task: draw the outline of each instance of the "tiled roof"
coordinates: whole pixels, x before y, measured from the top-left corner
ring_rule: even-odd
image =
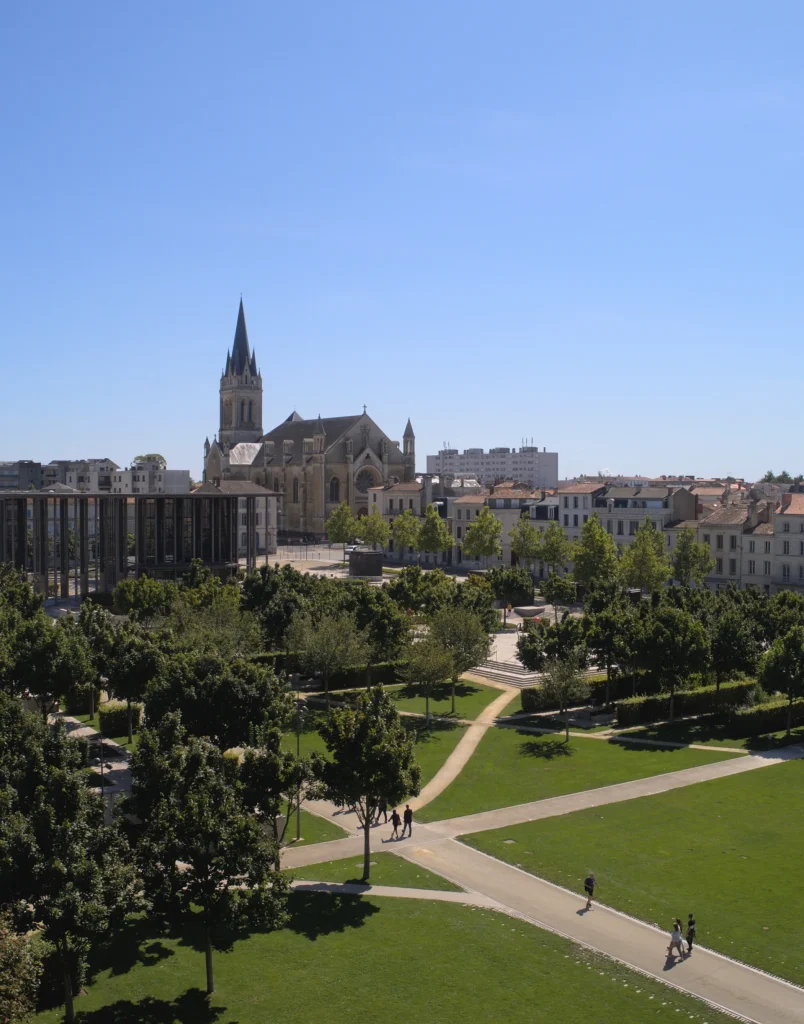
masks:
[[[690,488],[691,492],[698,496],[719,497],[725,492],[725,486],[692,486]]]
[[[754,528],[749,528],[746,532],[755,535],[774,535],[774,530],[772,524],[767,522],[758,523]]]
[[[700,523],[706,526],[739,526],[745,523],[748,518],[748,508],[744,505],[726,505],[717,509],[704,519]]]
[[[649,487],[644,487],[640,488],[637,497],[647,499],[662,499],[667,497],[671,489],[671,488],[664,486],[653,486]]]
[[[776,514],[783,515],[804,515],[804,494],[794,493],[789,496],[789,504],[783,504]]]
[[[604,488],[605,483],[596,483],[582,482],[559,487],[558,489],[560,494],[589,494]]]
[[[199,485],[190,493],[197,494],[208,494],[212,495],[219,494],[238,494],[244,496],[256,496],[275,495],[279,492],[269,490],[261,485],[253,482],[241,480],[222,480],[218,486],[208,481]]]
[[[523,499],[536,498],[541,499],[541,491],[536,492],[524,489],[510,488],[501,488],[495,487],[494,491],[488,496],[492,498],[518,498]]]
[[[630,498],[636,496],[639,490],[639,487],[633,486],[614,486],[608,488],[602,497],[615,499],[622,498]]]
[[[454,504],[458,504],[462,505],[469,504],[484,504],[489,496],[487,493],[485,494],[465,495],[465,496],[455,499]]]
[[[678,530],[686,528],[695,530],[702,522],[698,520],[687,520],[685,521],[679,521],[665,524],[665,529]]]
[[[416,492],[421,491],[424,485],[420,482],[414,481],[402,482],[393,484],[385,490],[397,492],[399,491]]]

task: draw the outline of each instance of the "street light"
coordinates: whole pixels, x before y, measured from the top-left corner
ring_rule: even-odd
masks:
[[[306,706],[301,698],[300,691],[297,691],[295,725],[296,729],[297,767],[298,776],[297,783],[297,794],[296,809],[297,817],[296,840],[298,843],[301,839],[300,816],[301,792],[301,773],[299,765],[300,759],[300,737],[303,721],[306,716]]]

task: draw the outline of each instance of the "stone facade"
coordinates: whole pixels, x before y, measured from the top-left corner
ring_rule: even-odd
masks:
[[[415,437],[409,420],[401,444],[391,439],[365,411],[358,415],[304,419],[295,411],[265,435],[262,429],[262,378],[249,345],[241,299],[234,344],[220,379],[220,423],[218,436],[204,446],[204,482],[217,483],[226,480],[240,480],[258,483],[278,495],[279,534],[323,538],[327,516],[341,501],[348,501],[356,515],[367,514],[370,488],[414,479],[415,469]]]

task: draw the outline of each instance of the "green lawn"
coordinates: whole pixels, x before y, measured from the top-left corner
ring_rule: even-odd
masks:
[[[500,696],[502,691],[496,688],[467,680],[460,680],[456,687],[455,715],[451,709],[451,685],[447,684],[437,690],[430,699],[430,713],[434,715],[470,719],[475,719],[489,704]],[[400,684],[385,687],[387,693],[392,697],[398,710],[425,715],[425,698],[419,694],[417,688]],[[351,693],[358,693],[362,691],[336,691],[333,696],[347,697]]]
[[[665,723],[654,726],[622,731],[625,736],[684,743],[696,743],[714,746],[736,747],[753,750],[770,750],[793,744],[804,742],[804,724],[791,729],[791,738],[787,738],[785,730],[759,736],[747,737],[735,735],[735,726],[727,722],[716,722],[700,719],[673,723]]]
[[[445,879],[389,852],[377,852],[372,849],[370,883],[377,885],[418,888],[448,891],[463,891],[460,887]],[[363,868],[363,860],[361,856],[330,861],[289,870],[295,879],[328,882],[360,882]],[[373,846],[380,846],[380,839],[372,839]]]
[[[422,786],[426,784],[440,768],[464,734],[465,727],[456,723],[432,721],[429,729],[425,728],[423,719],[403,718],[404,726],[416,735],[416,755],[422,770]],[[300,738],[300,748],[303,755],[315,752],[328,756],[324,742],[316,730],[317,724],[321,722],[327,713],[317,711],[310,714]],[[285,733],[281,743],[286,750],[296,751],[296,733]]]
[[[800,811],[804,782],[804,762],[794,761],[662,794],[465,837],[468,844],[564,886],[579,890],[587,871],[595,871],[600,901],[647,921],[667,925],[673,917],[696,913],[699,943],[800,984],[804,983],[804,960],[801,949],[804,890],[799,883],[801,852],[804,847],[804,817]]]
[[[305,810],[302,804],[301,817],[301,844],[307,846],[337,840],[346,837],[350,834],[334,822]],[[292,847],[297,845],[295,841],[296,831],[296,821],[294,816],[289,825],[286,838],[288,846]]]
[[[139,739],[139,734],[135,731],[133,734],[133,742],[129,745],[127,734],[115,737],[104,736],[104,741],[108,741],[116,744],[124,748],[129,752],[133,752],[137,747]],[[85,725],[89,725],[97,730],[99,729],[99,718],[97,712],[95,716],[94,721],[90,721],[89,713],[70,716],[80,721]]]
[[[718,751],[652,748],[573,736],[567,745],[561,735],[523,733],[513,728],[489,728],[461,774],[441,795],[418,812],[419,819],[430,821],[513,805],[683,769],[735,756]]]
[[[260,1024],[280,1018],[286,1024],[379,1024],[399,1014],[409,1021],[444,1024],[525,1024],[550,1020],[573,1024],[612,1020],[622,1024],[642,1024],[648,1017],[725,1024],[732,1020],[698,1001],[550,933],[488,910],[426,901],[297,893],[290,898],[290,923],[281,931],[238,939],[230,952],[214,954],[216,993],[208,1000],[203,996],[204,966],[200,929],[169,938],[158,936],[148,921],[136,922],[100,960],[87,994],[76,1000],[78,1024]],[[36,1024],[57,1024],[63,1016],[57,1009],[38,1015]]]

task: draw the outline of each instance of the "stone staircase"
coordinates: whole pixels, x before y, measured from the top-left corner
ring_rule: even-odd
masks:
[[[473,669],[475,673],[489,679],[520,688],[531,686],[538,682],[541,674],[528,671],[517,661],[498,661],[494,659],[485,660],[480,666]]]

